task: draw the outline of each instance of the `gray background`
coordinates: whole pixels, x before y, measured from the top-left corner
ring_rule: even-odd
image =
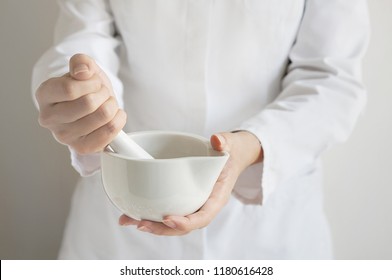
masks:
[[[30,90],[31,71],[34,63],[51,44],[54,24],[57,16],[57,6],[54,0],[17,1],[11,0],[0,0],[0,7],[0,126],[1,130],[0,161],[0,259],[51,259],[56,258],[69,207],[71,195],[78,175],[71,167],[67,148],[55,142],[50,133],[37,125],[37,112],[33,105]],[[372,26],[372,39],[364,64],[364,72],[365,82],[369,92],[369,103],[352,136],[347,143],[335,147],[324,155],[325,173],[326,210],[332,226],[335,253],[338,259],[392,259],[392,173],[391,166],[392,150],[390,146],[392,142],[392,82],[390,67],[392,63],[392,1],[388,0],[369,1]]]

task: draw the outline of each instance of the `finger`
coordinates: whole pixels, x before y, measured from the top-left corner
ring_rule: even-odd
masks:
[[[78,80],[89,80],[92,76],[97,75],[104,86],[108,88],[113,96],[115,95],[113,91],[112,85],[108,77],[95,61],[94,59],[84,54],[76,54],[70,59],[69,66],[70,69],[69,74],[73,79]]]
[[[73,79],[68,76],[62,76],[64,77],[51,78],[41,84],[36,93],[36,98],[41,110],[48,106],[56,103],[75,100],[86,94],[96,92],[100,90],[102,86],[102,82],[98,76],[89,80],[83,81],[77,81]]]
[[[69,62],[69,71],[70,75],[73,79],[82,81],[83,80],[87,80],[91,78],[94,74],[99,74],[101,71],[100,67],[97,65],[94,59],[84,54],[77,54],[73,56],[72,56]]]
[[[188,232],[176,230],[176,229],[169,227],[163,223],[159,222],[155,222],[146,220],[141,220],[137,226],[137,229],[143,232],[147,232],[155,235],[166,236],[178,236],[187,234]]]
[[[127,216],[123,214],[123,215],[120,216],[119,220],[119,224],[122,226],[136,226],[138,230],[145,232],[151,233],[156,235],[160,235],[171,236],[186,234],[175,230],[167,226],[160,222],[155,222],[144,220],[140,221]]]
[[[124,214],[120,216],[119,221],[119,225],[124,226],[137,225],[141,222],[140,221],[132,218]]]
[[[102,104],[92,113],[71,123],[66,123],[52,128],[56,138],[60,143],[72,145],[76,144],[81,139],[94,132],[103,126],[104,126],[113,120],[119,109],[116,101],[114,97],[111,96]]]
[[[81,136],[90,134],[90,133],[94,132],[103,126],[111,122],[115,117],[117,113],[118,115],[119,108],[115,98],[113,96],[109,96],[109,98],[96,110],[92,113],[82,118],[77,121],[77,127],[75,127],[74,131]]]
[[[216,183],[214,187],[213,191],[208,199],[204,205],[196,212],[185,217],[181,216],[167,216],[163,221],[164,224],[180,233],[186,233],[194,230],[203,228],[209,224],[228,201],[230,195],[225,190],[225,185],[227,182],[227,180],[221,180]]]
[[[106,87],[102,87],[98,92],[89,93],[82,96],[77,99],[72,101],[68,101],[57,103],[47,109],[52,117],[52,122],[62,124],[71,123],[76,121],[94,112],[107,101],[111,95],[109,91]]]
[[[221,151],[225,151],[230,152],[230,137],[228,137],[227,133],[219,133],[211,136],[210,140],[211,146],[212,146],[214,150]]]
[[[71,143],[71,147],[75,149],[79,154],[87,154],[91,153],[100,152],[111,142],[124,126],[126,122],[126,114],[123,110],[119,109],[112,120],[97,129],[86,135],[78,139],[73,143]]]

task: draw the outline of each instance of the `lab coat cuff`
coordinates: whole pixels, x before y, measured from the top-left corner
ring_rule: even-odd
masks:
[[[233,190],[233,193],[235,197],[245,204],[264,204],[267,200],[270,195],[273,191],[272,176],[269,171],[269,159],[266,155],[266,149],[269,145],[262,138],[262,134],[258,132],[256,128],[252,126],[248,125],[244,125],[239,127],[232,131],[233,133],[241,131],[246,131],[253,134],[258,139],[263,150],[264,157],[262,162],[252,165],[245,169],[239,177]]]
[[[71,163],[74,168],[82,177],[86,177],[91,176],[95,174],[100,171],[101,167],[100,157],[100,153],[97,153],[85,155],[81,155],[76,152],[72,148],[68,147],[70,151],[71,157]]]

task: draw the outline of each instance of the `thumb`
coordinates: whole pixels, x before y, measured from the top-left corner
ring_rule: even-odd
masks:
[[[227,148],[227,140],[224,133],[218,133],[220,134],[216,134],[212,135],[210,139],[211,145],[212,146],[214,150],[219,151],[225,151]]]
[[[99,68],[96,64],[94,60],[90,57],[84,54],[77,54],[73,56],[72,56],[69,62],[69,70],[70,76],[74,79],[82,81],[83,80],[87,80],[91,78],[95,73],[99,72]]]

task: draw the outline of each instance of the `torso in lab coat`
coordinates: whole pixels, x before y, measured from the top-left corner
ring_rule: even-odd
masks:
[[[180,237],[162,237],[140,232],[132,227],[120,227],[117,223],[120,214],[108,200],[103,191],[99,169],[99,155],[80,156],[71,151],[72,163],[81,174],[90,176],[81,179],[76,189],[60,255],[61,258],[148,259],[313,259],[332,257],[329,229],[323,210],[319,155],[328,146],[347,137],[364,102],[363,92],[358,83],[358,63],[347,64],[347,57],[355,61],[361,57],[366,36],[366,1],[356,1],[356,10],[344,16],[337,12],[350,6],[354,2],[287,0],[272,1],[244,0],[172,0],[168,1],[146,0],[85,1],[79,4],[71,0],[63,0],[55,46],[45,54],[35,68],[35,87],[46,78],[66,71],[66,58],[77,52],[84,52],[95,58],[111,79],[119,101],[129,115],[125,131],[160,129],[185,131],[207,136],[215,132],[246,128],[260,138],[265,154],[265,162],[247,169],[237,182],[232,199],[209,226]],[[355,36],[350,33],[360,24],[365,28]],[[339,49],[343,41],[346,47]],[[351,22],[358,24],[344,25]]]

